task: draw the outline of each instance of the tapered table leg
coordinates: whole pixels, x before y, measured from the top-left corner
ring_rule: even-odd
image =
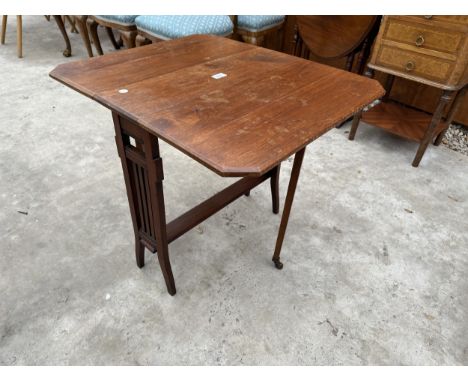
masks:
[[[450,125],[454,118],[458,110],[461,103],[461,101],[466,93],[468,86],[465,86],[463,89],[458,92],[449,112],[446,120],[445,123],[444,129],[440,132],[435,141],[434,144],[436,146],[440,145],[445,134]]]
[[[281,164],[279,164],[273,171],[272,176],[270,179],[270,183],[272,198],[272,210],[274,214],[278,214],[279,212],[279,182],[280,168]]]
[[[295,154],[291,175],[288,187],[287,194],[283,211],[279,230],[276,243],[275,251],[272,259],[277,269],[282,269],[283,265],[280,260],[280,254],[289,218],[296,188],[299,177],[300,171],[304,156],[305,152],[305,147]]]
[[[150,195],[154,225],[158,258],[161,270],[165,279],[167,290],[170,295],[175,295],[176,291],[174,279],[169,258],[167,231],[163,190],[163,173],[162,160],[159,155],[159,151],[158,138],[145,131],[143,143],[145,154]]]
[[[132,186],[132,180],[135,176],[132,172],[133,170],[132,163],[127,159],[125,150],[130,144],[130,137],[122,130],[119,116],[115,113],[112,113],[115,130],[115,138],[118,152],[121,162],[126,188],[127,194],[133,226],[135,239],[135,251],[137,266],[141,269],[144,265],[144,250],[145,248],[140,239],[138,224],[139,217],[138,212],[135,207],[138,196]]]
[[[430,123],[420,144],[417,152],[412,164],[413,167],[418,167],[421,160],[425,152],[427,147],[433,138],[434,133],[442,118],[444,110],[447,104],[451,101],[454,91],[447,91],[447,90],[443,92],[436,109],[433,115]]]

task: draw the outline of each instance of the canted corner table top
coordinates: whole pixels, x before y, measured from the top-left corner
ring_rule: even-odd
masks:
[[[260,176],[385,93],[377,81],[341,70],[282,53],[220,37],[196,35],[189,37],[127,50],[94,58],[59,65],[49,75],[55,79],[93,99],[167,142],[222,176]]]

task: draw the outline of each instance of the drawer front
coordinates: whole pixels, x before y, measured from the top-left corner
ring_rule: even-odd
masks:
[[[403,20],[389,18],[386,29],[384,32],[383,38],[389,40],[407,44],[417,47],[434,50],[447,53],[457,53],[464,39],[464,34],[456,31],[433,28],[422,24],[407,22]]]
[[[432,16],[417,16],[427,20],[431,20],[445,22],[453,24],[457,24],[468,25],[468,15],[436,15]]]
[[[396,48],[383,45],[377,55],[376,60],[376,64],[384,67],[398,71],[407,76],[416,76],[437,82],[444,82],[449,79],[454,65],[454,62],[441,59]]]

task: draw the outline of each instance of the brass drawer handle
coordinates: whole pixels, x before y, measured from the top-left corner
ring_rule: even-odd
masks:
[[[406,71],[411,72],[409,71],[413,71],[415,68],[415,62],[413,61],[408,61],[405,66]]]
[[[415,41],[415,45],[419,47],[423,45],[425,41],[424,37],[421,35],[417,36],[417,37]]]

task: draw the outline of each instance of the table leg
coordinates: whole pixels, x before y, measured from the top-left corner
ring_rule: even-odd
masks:
[[[272,210],[274,214],[278,214],[279,212],[279,182],[280,168],[281,164],[280,164],[273,170],[272,175],[270,179],[270,183],[272,198]]]
[[[451,100],[453,96],[454,91],[449,91],[445,90],[442,95],[437,106],[430,123],[420,144],[417,152],[412,164],[413,167],[418,167],[419,164],[425,152],[427,147],[432,140],[434,133],[442,118],[444,110],[446,106]]]
[[[362,115],[362,111],[359,111],[354,115],[352,124],[348,138],[350,140],[354,140],[357,129]]]
[[[66,48],[63,52],[64,57],[70,57],[72,52],[71,47],[70,41],[67,33],[61,16],[59,15],[53,15],[53,16],[62,35],[64,39],[66,44]]]
[[[166,284],[169,295],[175,295],[176,291],[174,279],[169,258],[168,243],[167,237],[165,209],[163,190],[163,170],[162,159],[160,158],[159,151],[158,139],[149,133],[145,131],[143,145],[144,145],[150,196],[154,226],[158,258],[160,265]]]
[[[465,86],[463,89],[458,92],[449,112],[446,120],[445,123],[444,129],[442,131],[437,137],[434,143],[435,147],[436,146],[440,145],[445,134],[450,125],[454,118],[454,117],[458,110],[461,103],[461,101],[466,93],[468,86]]]
[[[132,220],[135,238],[135,252],[137,264],[140,268],[144,266],[144,250],[147,246],[152,252],[156,252],[169,294],[174,295],[176,290],[169,257],[167,230],[163,190],[163,167],[159,152],[158,139],[149,133],[121,118],[117,113],[113,113],[113,117],[116,134],[116,143],[122,165]]]
[[[350,140],[354,140],[356,132],[360,122],[362,115],[362,110],[361,110],[354,115],[352,124],[348,138]],[[363,75],[369,78],[373,78],[374,74],[373,70],[369,68],[368,67],[366,71]]]
[[[118,152],[121,162],[126,188],[128,201],[129,203],[135,238],[135,249],[137,266],[141,269],[144,265],[144,246],[140,239],[138,224],[139,218],[140,218],[139,213],[135,208],[135,203],[139,196],[132,185],[132,180],[136,176],[133,172],[132,162],[127,158],[125,150],[130,144],[130,137],[122,131],[120,120],[117,114],[113,113],[113,119],[116,133],[115,138]]]
[[[292,205],[297,184],[305,152],[305,148],[304,148],[297,152],[295,156],[290,179],[288,187],[287,194],[283,211],[279,230],[276,243],[275,251],[272,259],[277,269],[282,269],[283,265],[280,260],[280,254],[286,230]]]

